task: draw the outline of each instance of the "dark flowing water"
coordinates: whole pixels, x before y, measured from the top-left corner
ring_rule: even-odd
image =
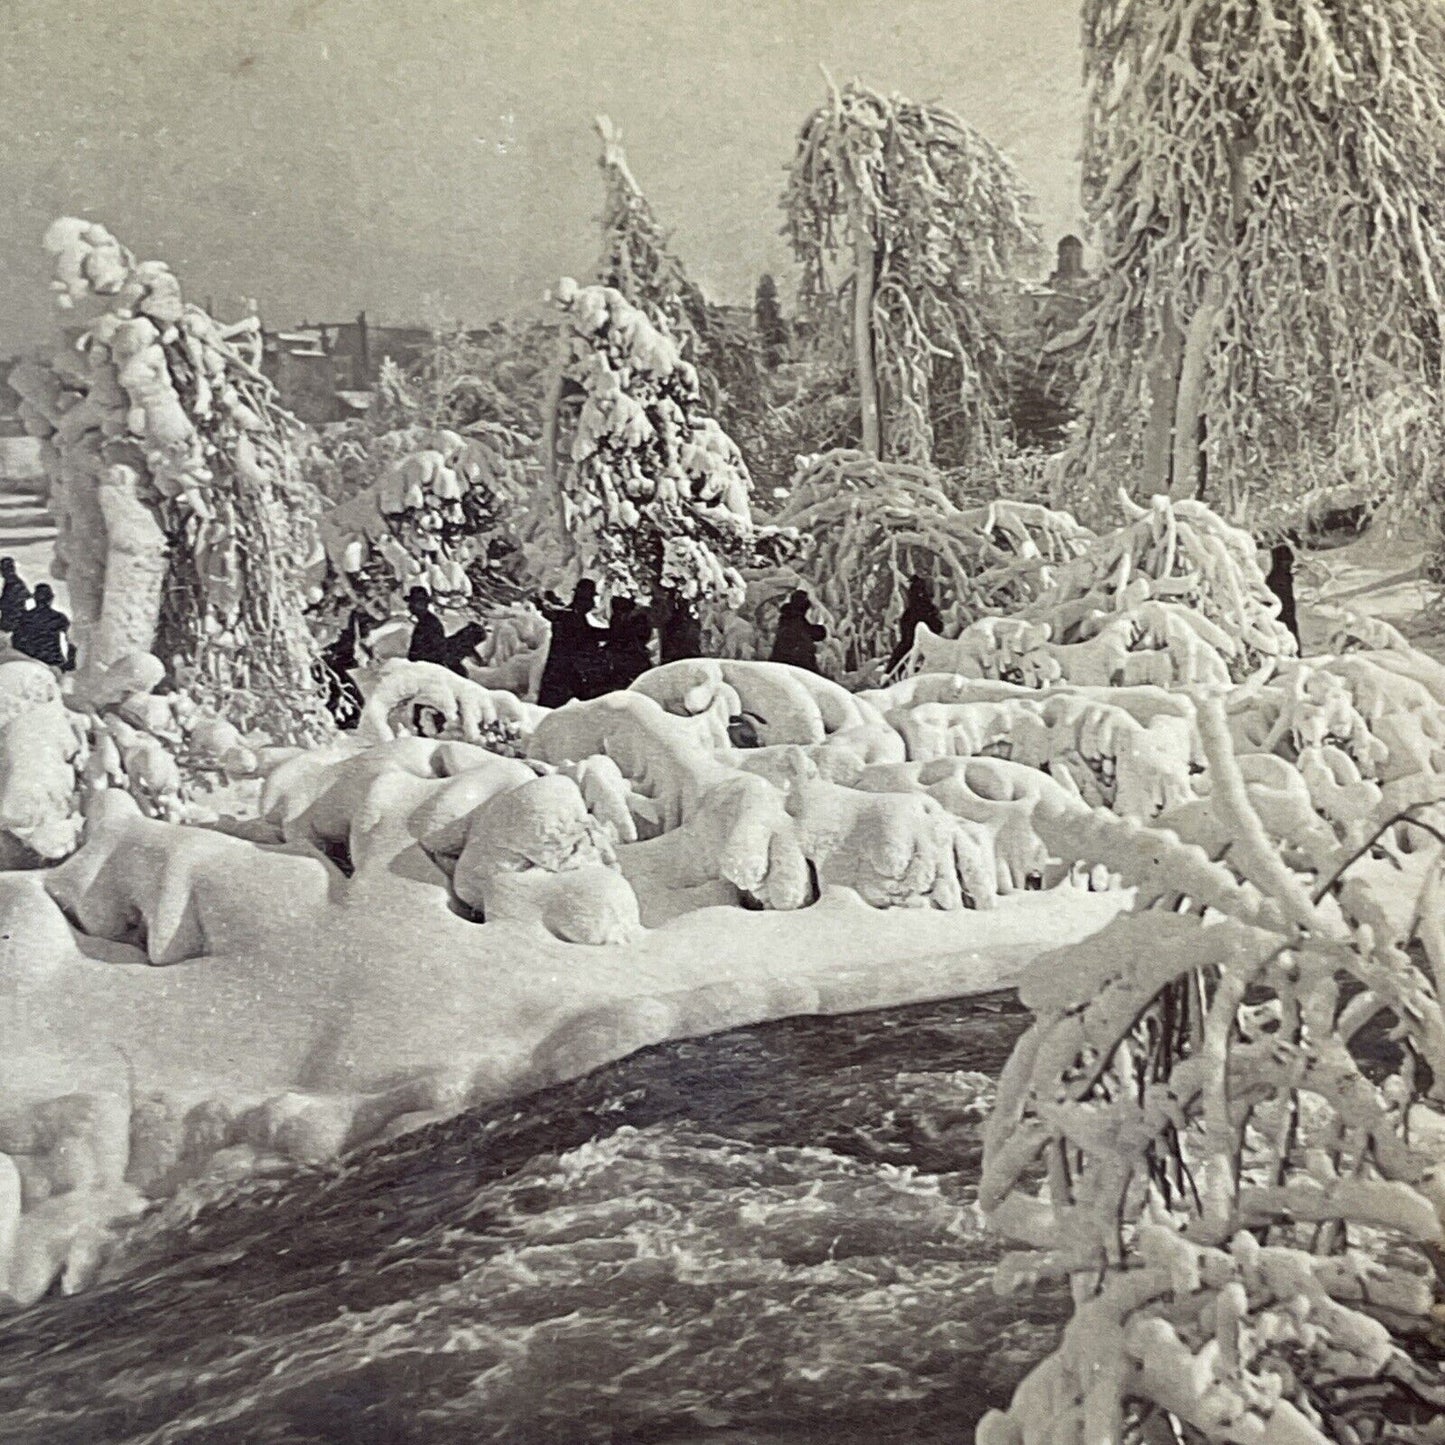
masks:
[[[797,1020],[657,1048],[547,1093],[436,1125],[322,1171],[295,1171],[239,1186],[189,1220],[149,1225],[133,1243],[118,1279],[0,1320],[0,1441],[58,1445],[116,1441],[295,1442],[715,1442],[720,1445],[969,1440],[981,1410],[1002,1402],[1063,1320],[1058,1296],[997,1300],[988,1277],[997,1252],[972,1210],[990,1087],[1025,1019],[1009,996],[830,1019]]]

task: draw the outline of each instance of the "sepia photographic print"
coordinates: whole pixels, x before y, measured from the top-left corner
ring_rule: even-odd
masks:
[[[1445,1445],[1445,0],[0,0],[0,1443],[38,1445]]]

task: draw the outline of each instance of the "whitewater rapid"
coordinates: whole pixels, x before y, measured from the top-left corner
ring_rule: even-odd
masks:
[[[217,1191],[209,1208],[184,1195],[135,1228],[103,1281],[76,1298],[53,1298],[0,1323],[0,1438],[30,1443],[362,1441],[390,1445],[437,1440],[727,1442],[962,1440],[1047,1346],[1062,1315],[1056,1298],[996,1299],[988,1275],[999,1250],[972,1209],[982,1126],[996,1073],[1025,1020],[1012,997],[992,996],[833,1019],[798,1019],[657,1047],[522,1101],[468,1112],[342,1162],[315,1168],[291,1167]]]

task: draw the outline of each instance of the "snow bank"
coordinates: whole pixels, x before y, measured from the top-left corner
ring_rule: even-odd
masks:
[[[55,761],[57,808],[84,826],[35,871],[0,874],[0,1031],[0,1257],[13,1297],[32,1298],[55,1278],[83,1284],[114,1223],[206,1170],[244,1171],[276,1156],[313,1160],[457,1109],[567,1078],[650,1043],[793,1014],[880,1007],[1007,985],[1040,953],[1065,980],[1089,955],[1068,951],[1116,917],[1137,885],[1142,906],[1244,908],[1251,929],[1304,920],[1325,939],[1336,927],[1303,896],[1291,868],[1323,869],[1361,842],[1381,810],[1439,780],[1445,671],[1381,634],[1325,659],[1272,658],[1250,679],[1130,686],[926,675],[865,695],[773,663],[697,661],[656,669],[629,691],[548,711],[430,666],[391,659],[374,676],[362,729],[326,746],[273,750],[240,747],[218,719],[181,718],[139,661],[88,678],[80,755]],[[188,826],[148,796],[125,756],[119,776],[98,765],[98,718],[113,742],[118,722],[187,757],[206,749],[265,775],[259,798],[244,817]],[[68,712],[49,675],[0,672],[0,766],[45,754]],[[28,813],[19,783],[5,821],[12,834],[50,820],[45,790]],[[741,710],[758,716],[765,746],[734,748],[726,723]],[[447,736],[423,739],[407,731],[417,705],[441,718]],[[1228,848],[1249,863],[1243,884],[1215,859]],[[1064,881],[1082,862],[1100,893]],[[61,799],[59,761],[79,783]]]
[[[219,720],[181,717],[141,657],[92,674],[67,708],[47,671],[15,674],[12,713],[52,746],[55,718],[82,723],[55,789],[58,814],[84,830],[49,868],[0,875],[0,925],[11,943],[0,971],[0,1240],[8,1252],[8,1293],[24,1301],[59,1277],[71,1288],[87,1279],[110,1229],[198,1173],[245,1170],[275,1156],[316,1160],[435,1115],[572,1076],[647,1044],[793,1014],[888,1006],[1002,986],[1040,949],[1081,939],[1119,911],[1124,896],[1066,888],[1029,893],[1028,815],[1048,786],[1001,778],[1008,764],[981,762],[973,774],[909,773],[905,739],[874,704],[814,677],[769,664],[684,664],[657,670],[636,690],[547,712],[428,665],[391,660],[378,671],[358,734],[313,748],[250,749]],[[125,728],[184,759],[206,747],[265,774],[253,814],[213,826],[186,824],[144,791],[129,753],[110,769]],[[770,746],[740,752],[727,742],[726,709],[747,705],[770,711]],[[434,740],[402,732],[415,705],[430,707],[452,735]],[[505,724],[519,757],[488,750]],[[37,741],[10,750],[33,761]]]
[[[1123,896],[1066,890],[1015,896],[990,913],[879,912],[840,888],[806,911],[750,913],[726,906],[689,910],[665,923],[603,947],[569,943],[544,909],[530,913],[504,898],[503,917],[476,924],[454,912],[440,868],[400,829],[348,879],[309,847],[259,844],[144,818],[118,793],[89,820],[85,847],[55,872],[0,875],[0,926],[10,939],[0,985],[7,1048],[0,1060],[0,1170],[15,1169],[19,1188],[0,1200],[0,1239],[11,1238],[9,1292],[23,1303],[61,1274],[70,1286],[84,1281],[107,1228],[206,1170],[249,1168],[275,1155],[310,1160],[460,1108],[570,1078],[646,1045],[794,1014],[849,1011],[962,994],[1009,984],[1029,957],[1091,933],[1119,909]],[[557,881],[559,873],[492,862],[491,879]],[[602,849],[576,868],[575,878],[614,878]],[[61,1132],[44,1122],[60,1108],[68,1121]]]

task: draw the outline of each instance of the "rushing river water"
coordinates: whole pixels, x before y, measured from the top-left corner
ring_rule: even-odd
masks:
[[[111,1281],[0,1321],[0,1441],[58,1445],[116,1441],[279,1442],[654,1442],[776,1445],[808,1442],[967,1441],[982,1409],[1002,1401],[1063,1319],[1059,1297],[995,1299],[988,1276],[998,1251],[973,1212],[982,1123],[998,1071],[1025,1019],[1009,996],[839,1018],[795,1020],[653,1049],[568,1085],[411,1134],[324,1171],[297,1171],[245,1183],[193,1217],[143,1227]]]

